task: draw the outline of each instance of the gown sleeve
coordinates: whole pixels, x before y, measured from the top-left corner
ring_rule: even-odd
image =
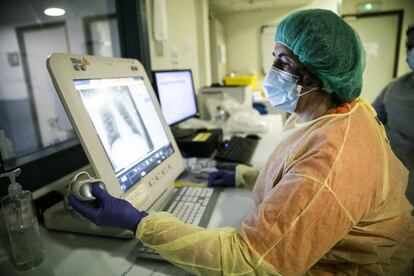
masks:
[[[238,165],[236,168],[236,187],[245,188],[251,190],[252,190],[255,183],[260,172],[260,169],[244,165]]]

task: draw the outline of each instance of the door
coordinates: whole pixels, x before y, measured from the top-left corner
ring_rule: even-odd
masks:
[[[344,19],[358,32],[365,50],[366,58],[366,65],[363,77],[363,84],[361,96],[371,104],[381,91],[392,79],[396,77],[399,48],[400,34],[402,18],[402,13],[398,12],[392,12],[388,13],[362,15],[356,16],[344,15]]]
[[[51,53],[58,52],[70,52],[66,28],[64,23],[55,23],[48,25],[20,28],[21,41],[24,52],[26,80],[31,91],[32,99],[34,102],[35,111],[42,145],[44,147],[66,140],[73,136],[73,129],[64,110],[61,102],[56,92],[46,67],[46,62],[47,58]],[[48,41],[48,43],[43,42]]]
[[[105,15],[103,16],[98,16],[88,17],[84,18],[85,39],[87,43],[87,50],[88,54],[100,56],[120,57],[121,56],[119,44],[119,37],[117,32],[118,28],[118,24],[115,15]]]

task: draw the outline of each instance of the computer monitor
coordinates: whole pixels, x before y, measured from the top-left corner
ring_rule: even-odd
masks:
[[[183,160],[162,113],[143,66],[138,60],[66,54],[53,54],[48,58],[47,66],[53,82],[96,176],[103,180],[109,193],[114,196],[124,198],[141,210],[158,209],[164,205],[174,190],[174,181],[184,168]]]
[[[191,70],[187,69],[181,70],[161,70],[153,71],[154,86],[161,106],[162,111],[167,122],[171,126],[175,125],[185,120],[196,116],[198,112],[196,97]]]

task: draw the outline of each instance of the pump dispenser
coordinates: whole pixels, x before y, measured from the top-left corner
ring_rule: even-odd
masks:
[[[16,182],[16,178],[21,172],[20,168],[16,170],[6,173],[0,175],[0,177],[8,177],[10,180],[10,184],[8,188],[8,195],[2,198],[2,207],[3,213],[7,227],[11,251],[14,263],[18,270],[26,270],[31,269],[43,262],[45,256],[42,244],[40,239],[39,226],[34,208],[32,195],[30,191],[23,191],[21,185]]]

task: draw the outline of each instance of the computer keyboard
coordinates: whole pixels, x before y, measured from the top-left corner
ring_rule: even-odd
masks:
[[[207,226],[217,201],[220,190],[212,188],[182,187],[175,194],[164,210],[171,213],[184,222],[189,224],[198,225],[203,227]],[[136,247],[136,256],[141,257],[155,259],[163,259],[154,249],[144,246],[139,242]]]
[[[232,162],[245,164],[249,164],[251,158],[258,143],[258,138],[253,138],[236,136],[232,136],[230,140],[226,143],[223,143],[223,147],[219,149],[216,155],[215,154],[215,159],[221,161]]]
[[[213,188],[205,188],[187,187],[183,187],[179,192],[178,196],[177,196],[166,211],[169,212],[186,223],[197,225],[199,225],[208,203],[214,190]]]

